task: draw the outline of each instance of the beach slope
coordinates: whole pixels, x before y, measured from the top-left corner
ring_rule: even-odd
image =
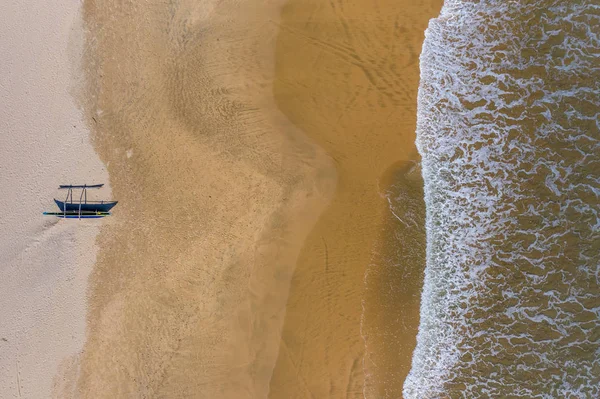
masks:
[[[86,40],[86,93],[81,100],[94,134],[96,149],[108,166],[115,196],[121,201],[114,215],[115,222],[98,239],[101,248],[91,282],[88,334],[78,387],[80,396],[92,398],[140,396],[161,397],[251,398],[266,397],[278,350],[289,284],[302,242],[333,195],[337,178],[331,159],[283,116],[273,100],[274,53],[281,1],[243,2],[229,1],[180,1],[172,4],[137,2],[84,2],[84,20],[89,31]]]

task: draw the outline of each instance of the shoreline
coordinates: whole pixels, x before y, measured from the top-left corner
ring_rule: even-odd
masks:
[[[335,197],[305,241],[292,281],[278,360],[271,383],[270,398],[341,397],[401,397],[402,384],[384,379],[401,367],[404,378],[409,369],[418,326],[418,305],[409,305],[411,327],[402,333],[386,331],[387,321],[367,315],[363,332],[365,289],[378,293],[376,285],[365,286],[365,274],[379,260],[375,251],[398,246],[394,234],[385,230],[392,216],[384,194],[387,190],[383,177],[396,165],[418,160],[415,139],[417,95],[419,80],[418,62],[425,29],[430,18],[436,17],[443,1],[400,2],[388,1],[345,4],[333,1],[327,5],[311,0],[290,0],[283,9],[282,25],[278,39],[275,96],[282,112],[325,150],[335,161],[339,179]],[[400,346],[393,342],[395,354],[384,369],[373,368],[369,362],[389,355],[381,352],[390,339],[411,342]],[[370,296],[369,308],[377,315],[392,305]],[[408,295],[413,302],[420,289],[419,273],[410,284],[416,286]],[[411,265],[402,265],[391,273],[395,276]]]
[[[385,219],[365,275],[365,294],[363,302],[361,329],[365,343],[366,354],[364,368],[367,379],[365,389],[369,394],[365,397],[402,397],[403,385],[412,365],[412,354],[415,347],[420,317],[420,302],[426,256],[425,207],[420,163],[413,161],[393,165],[381,178],[380,189],[384,194],[387,204]]]
[[[80,4],[63,1],[52,5],[29,1],[7,4],[0,19],[0,50],[9,57],[0,67],[0,113],[3,129],[0,139],[0,171],[2,175],[0,205],[7,211],[0,222],[0,268],[3,277],[0,283],[0,320],[0,392],[7,397],[68,397],[77,371],[76,364],[85,340],[87,280],[95,261],[95,238],[103,224],[97,222],[65,220],[41,215],[42,211],[56,209],[51,197],[65,194],[57,190],[58,184],[107,183],[107,171],[94,151],[80,111],[73,98],[71,91],[79,77],[77,67],[81,49],[77,40],[81,33]],[[109,196],[111,188],[107,186],[98,194]]]

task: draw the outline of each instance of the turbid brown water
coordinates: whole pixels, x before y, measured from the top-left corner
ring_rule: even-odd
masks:
[[[383,177],[380,183],[389,207],[365,277],[365,294],[363,304],[362,332],[365,338],[366,351],[365,372],[367,378],[365,391],[368,398],[398,398],[402,396],[402,388],[411,364],[410,359],[415,346],[419,319],[419,310],[426,251],[425,222],[425,206],[423,198],[423,182],[418,162],[394,164]]]
[[[424,280],[418,342],[403,394],[410,399],[439,398],[600,398],[600,283],[599,274],[600,256],[599,203],[600,183],[600,126],[598,122],[600,83],[599,53],[600,19],[597,0],[558,2],[551,0],[530,0],[514,2],[475,2],[468,0],[446,1],[440,16],[430,23],[422,52],[417,137],[422,164],[427,215],[427,267]]]
[[[409,261],[383,273],[395,279],[410,275],[402,295],[386,295],[374,277],[369,281],[368,296],[365,296],[365,273],[369,264],[382,264],[388,250],[399,246],[393,231],[387,227],[393,218],[385,195],[390,181],[386,177],[410,167],[407,162],[417,158],[415,145],[416,99],[419,75],[418,63],[423,33],[429,19],[438,13],[442,1],[346,1],[290,0],[283,9],[281,27],[277,45],[277,74],[275,93],[278,104],[287,117],[323,147],[335,161],[339,179],[335,197],[306,240],[293,279],[278,360],[271,383],[270,398],[360,398],[364,391],[371,397],[400,397],[403,379],[408,372],[418,324],[418,297],[425,254],[420,255],[419,264]],[[370,354],[365,360],[365,343],[360,332],[364,298],[368,299],[364,330]],[[402,318],[406,323],[407,329],[394,331],[398,322],[388,323],[389,318]],[[397,301],[397,314],[389,313],[389,300]],[[424,242],[423,229],[416,229],[415,236]],[[381,359],[382,368],[373,367]],[[365,383],[363,368],[369,377]]]

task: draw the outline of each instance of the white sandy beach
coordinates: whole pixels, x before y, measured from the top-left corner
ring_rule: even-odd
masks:
[[[71,95],[81,45],[76,42],[82,37],[79,9],[81,3],[72,1],[44,2],[26,0],[3,3],[0,15],[0,53],[4,55],[0,67],[0,206],[4,213],[0,221],[0,398],[51,398],[55,383],[61,385],[64,368],[76,359],[84,343],[87,280],[95,260],[95,238],[103,221],[85,221],[61,220],[41,215],[43,211],[57,209],[51,198],[66,194],[56,189],[59,184],[108,183],[108,175],[93,149],[79,111]],[[107,187],[95,194],[106,198],[111,195]]]

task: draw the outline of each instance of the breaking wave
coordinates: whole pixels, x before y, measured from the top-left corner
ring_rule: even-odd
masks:
[[[477,1],[447,0],[439,17],[430,23],[422,50],[417,142],[422,159],[426,206],[427,262],[421,306],[421,322],[412,367],[404,386],[404,398],[439,398],[522,397],[531,398],[600,397],[600,128],[600,4],[596,1]]]

